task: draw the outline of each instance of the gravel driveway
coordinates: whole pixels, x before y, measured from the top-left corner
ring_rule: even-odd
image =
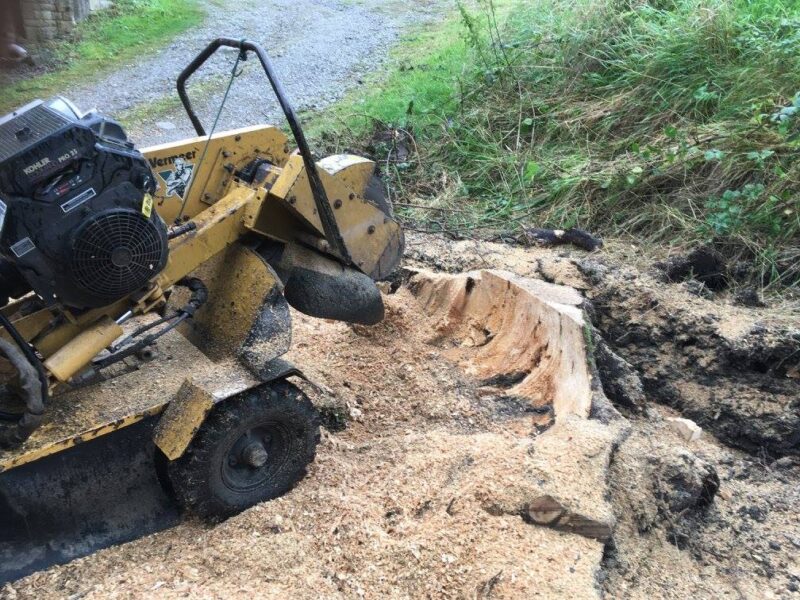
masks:
[[[296,110],[317,109],[333,103],[347,91],[358,84],[366,73],[380,68],[398,37],[411,26],[431,20],[442,14],[442,0],[321,0],[204,0],[207,14],[204,24],[181,35],[169,46],[132,64],[123,65],[115,72],[89,84],[63,91],[83,110],[94,108],[122,119],[135,142],[148,145],[180,139],[195,134],[181,108],[176,105],[175,81],[179,73],[210,40],[217,37],[246,38],[265,46]],[[256,59],[246,62],[230,94],[218,128],[222,130],[278,120],[280,113],[262,70]],[[202,120],[210,129],[236,56],[236,51],[220,51],[190,82],[190,96]]]

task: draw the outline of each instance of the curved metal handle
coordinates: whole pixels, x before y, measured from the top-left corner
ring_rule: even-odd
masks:
[[[352,259],[345,245],[328,198],[298,119],[287,97],[285,90],[276,75],[266,51],[258,44],[244,40],[236,40],[229,38],[216,38],[180,73],[177,82],[178,95],[198,135],[205,136],[206,132],[191,104],[186,89],[186,81],[221,47],[237,48],[245,57],[248,52],[256,53],[287,120],[306,169],[311,189],[326,237],[336,254],[347,264],[352,264]]]

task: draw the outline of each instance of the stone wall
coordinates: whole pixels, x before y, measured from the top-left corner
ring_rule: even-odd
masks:
[[[88,16],[91,11],[105,5],[97,0],[22,0],[21,4],[22,18],[25,37],[28,41],[36,43],[46,41],[69,34],[73,29],[76,23]]]

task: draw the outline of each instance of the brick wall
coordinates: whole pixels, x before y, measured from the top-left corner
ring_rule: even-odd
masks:
[[[21,4],[22,16],[26,39],[34,43],[50,40],[70,33],[77,22],[88,16],[95,3],[90,0],[23,0]]]

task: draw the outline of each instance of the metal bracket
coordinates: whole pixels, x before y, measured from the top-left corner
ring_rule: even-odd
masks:
[[[347,264],[353,265],[352,259],[345,244],[312,155],[299,121],[289,101],[285,90],[276,75],[270,60],[264,48],[255,43],[244,40],[236,40],[228,38],[216,38],[180,73],[177,82],[178,94],[190,120],[199,136],[206,136],[206,131],[193,108],[187,94],[186,81],[221,47],[237,48],[245,59],[249,51],[257,55],[261,64],[288,122],[306,169],[311,189],[324,231],[326,237],[337,255]]]

